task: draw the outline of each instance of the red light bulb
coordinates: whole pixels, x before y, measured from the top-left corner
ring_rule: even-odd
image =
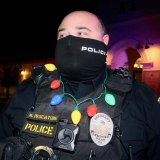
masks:
[[[58,80],[53,80],[50,85],[50,88],[55,89],[59,88],[60,86],[60,81]]]
[[[89,107],[88,105],[87,111],[87,115],[90,117],[92,117],[96,114],[98,109],[97,108],[95,105],[90,105]]]

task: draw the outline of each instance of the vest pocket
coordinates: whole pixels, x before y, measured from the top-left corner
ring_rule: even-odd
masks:
[[[145,149],[147,148],[147,144],[144,132],[144,128],[141,126],[134,124],[129,124],[129,126],[126,126],[122,132],[122,136],[121,138],[123,145],[125,151],[129,153],[126,154],[132,154],[133,156],[134,157],[138,157],[136,156],[140,157],[140,155],[144,154]]]

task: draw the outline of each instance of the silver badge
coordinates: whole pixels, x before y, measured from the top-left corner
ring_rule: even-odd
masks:
[[[113,122],[112,120],[107,114],[103,113],[99,113],[95,114],[91,119],[90,124],[90,134],[93,141],[96,145],[101,146],[107,145],[111,140],[111,139],[113,135]]]

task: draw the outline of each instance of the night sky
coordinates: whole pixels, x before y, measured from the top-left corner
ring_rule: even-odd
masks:
[[[45,58],[49,58],[54,56],[54,51],[56,40],[56,34],[57,28],[60,22],[65,15],[71,11],[75,10],[84,9],[97,13],[98,5],[97,0],[87,0],[83,1],[77,0],[67,0],[60,2],[53,1],[49,3],[43,2],[38,2],[33,4],[33,2],[26,1],[26,3],[18,2],[8,2],[1,4],[1,14],[0,18],[1,30],[0,36],[1,40],[0,54],[0,63],[11,63],[31,60]]]

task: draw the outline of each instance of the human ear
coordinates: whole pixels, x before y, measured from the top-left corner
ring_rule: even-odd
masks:
[[[109,39],[109,35],[107,34],[106,33],[103,37],[103,42],[107,45],[108,45]]]

